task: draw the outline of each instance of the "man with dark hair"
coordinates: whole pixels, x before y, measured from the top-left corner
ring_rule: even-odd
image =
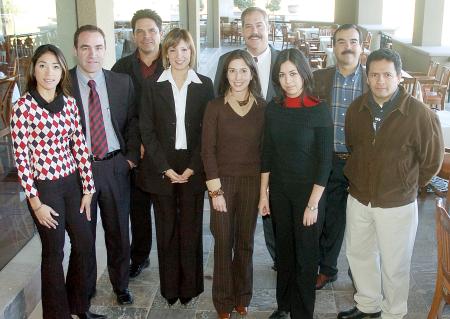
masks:
[[[367,60],[367,74],[370,91],[362,95],[351,104],[347,112],[345,122],[345,137],[350,156],[343,171],[349,180],[349,192],[347,208],[346,241],[346,254],[351,269],[356,290],[354,297],[356,307],[339,313],[338,319],[385,318],[401,319],[406,316],[410,274],[410,265],[418,222],[417,192],[419,187],[425,186],[438,171],[442,162],[444,152],[441,128],[437,115],[425,105],[407,93],[400,84],[402,63],[398,53],[388,49],[381,49],[371,53]]]
[[[333,49],[337,65],[324,69],[319,69],[314,72],[314,95],[326,101],[331,108],[332,117],[334,125],[334,148],[333,165],[326,189],[326,204],[325,215],[321,222],[323,226],[320,241],[320,253],[319,272],[316,282],[316,289],[321,289],[329,282],[337,280],[337,261],[344,237],[348,182],[343,173],[343,169],[349,154],[345,144],[344,129],[345,115],[348,107],[353,100],[368,90],[367,85],[367,79],[363,67],[359,61],[362,50],[362,37],[361,32],[357,26],[352,24],[345,24],[337,28],[333,36]]]
[[[135,43],[137,47],[136,51],[132,54],[117,61],[111,70],[115,72],[124,73],[128,74],[132,78],[135,90],[136,100],[140,102],[142,87],[144,80],[160,76],[164,69],[162,64],[160,43],[162,34],[162,19],[156,12],[150,9],[142,9],[135,12],[132,18],[131,23]],[[131,172],[131,207],[130,214],[132,241],[131,246],[131,263],[129,272],[131,278],[138,276],[144,268],[149,266],[149,256],[152,244],[152,233],[151,210],[152,202],[149,193],[144,192],[138,185],[139,177],[139,165]],[[141,160],[143,157],[144,150],[141,143]]]
[[[279,52],[268,43],[269,26],[268,15],[263,9],[256,7],[249,7],[243,11],[241,15],[242,27],[242,33],[245,43],[246,49],[252,56],[257,66],[257,70],[261,85],[262,95],[268,103],[276,95],[274,87],[271,80],[272,76],[272,67]],[[271,215],[262,216],[263,220],[263,226],[266,245],[270,255],[273,260],[274,264],[272,268],[276,271],[276,262],[275,239]],[[226,53],[219,58],[217,69],[214,82],[214,90],[217,97],[218,90],[224,66],[224,62],[230,53]]]
[[[103,31],[94,25],[83,25],[76,31],[74,41],[74,51],[78,61],[77,66],[70,70],[72,85],[72,91],[77,103],[82,125],[89,151],[96,191],[91,202],[92,230],[95,241],[97,217],[97,206],[99,206],[104,230],[107,255],[107,264],[109,277],[119,304],[130,304],[134,301],[128,289],[129,275],[128,271],[129,265],[129,173],[139,158],[139,141],[137,137],[138,124],[135,114],[135,94],[132,81],[128,75],[116,73],[102,69],[105,52],[105,40]],[[96,286],[96,258],[94,253],[89,267],[88,292],[91,297],[95,294]]]

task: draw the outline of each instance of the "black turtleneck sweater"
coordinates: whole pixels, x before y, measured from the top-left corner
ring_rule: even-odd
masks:
[[[332,165],[333,137],[333,125],[329,109],[325,102],[321,102],[316,106],[304,108],[287,108],[272,100],[267,107],[266,111],[262,166],[262,172],[270,172],[270,183],[280,183],[286,185],[300,183],[314,184],[326,186]]]

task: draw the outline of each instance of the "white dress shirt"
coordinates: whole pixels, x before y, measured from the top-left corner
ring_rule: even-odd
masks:
[[[267,95],[270,78],[271,60],[271,51],[269,45],[264,52],[258,56],[251,56],[257,58],[257,67],[258,75],[259,77],[262,90],[262,94],[265,99],[266,99]]]
[[[187,77],[184,83],[179,90],[174,79],[172,75],[171,68],[164,70],[160,77],[158,78],[157,82],[169,81],[171,83],[174,100],[175,104],[176,122],[176,132],[175,149],[178,150],[183,149],[187,149],[187,141],[185,123],[185,116],[187,93],[188,87],[191,82],[197,83],[201,84],[202,82],[197,75],[192,69],[189,69]]]

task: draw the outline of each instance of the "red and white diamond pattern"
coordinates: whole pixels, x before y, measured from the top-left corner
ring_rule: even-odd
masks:
[[[17,101],[12,110],[11,123],[11,128],[16,165],[18,170],[19,179],[27,197],[39,196],[33,179],[46,180],[55,180],[70,175],[78,168],[82,181],[83,193],[95,193],[88,150],[82,130],[77,106],[73,97],[64,97],[65,104],[61,112],[51,113],[38,105],[31,95],[27,93]]]

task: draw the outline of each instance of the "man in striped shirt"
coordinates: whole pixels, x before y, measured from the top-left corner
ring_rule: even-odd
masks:
[[[316,289],[321,289],[328,283],[337,280],[337,261],[344,235],[346,219],[346,205],[348,193],[348,182],[342,171],[349,154],[345,144],[344,127],[346,110],[352,101],[367,91],[367,78],[363,67],[360,63],[360,56],[362,52],[362,34],[358,27],[352,24],[343,24],[333,34],[333,49],[336,60],[336,65],[325,69],[319,69],[314,72],[314,94],[321,99],[326,100],[330,108],[334,124],[334,149],[333,166],[326,189],[326,211],[325,216],[319,217],[323,226],[320,241],[320,255],[319,272],[316,283]]]

